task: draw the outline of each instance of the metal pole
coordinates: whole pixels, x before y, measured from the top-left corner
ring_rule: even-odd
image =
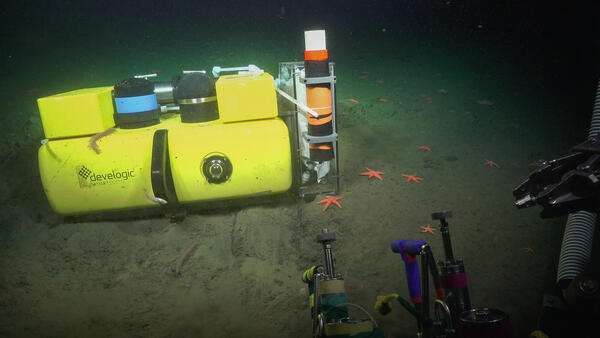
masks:
[[[429,317],[429,263],[429,254],[428,252],[430,249],[428,245],[422,246],[420,255],[421,257],[421,270],[422,292],[421,290],[422,298],[422,313],[424,319]],[[427,329],[422,330],[424,338],[429,338],[429,330]]]

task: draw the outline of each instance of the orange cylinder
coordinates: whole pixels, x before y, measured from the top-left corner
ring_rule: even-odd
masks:
[[[307,106],[317,113],[317,117],[308,114],[308,134],[311,136],[326,136],[332,134],[333,130],[332,101],[331,88],[329,83],[323,84],[308,84],[306,90],[307,102]],[[324,40],[323,45],[317,49],[305,50],[305,78],[330,76],[329,69],[329,65],[328,52],[324,45]],[[311,143],[309,146],[311,160],[320,161],[325,161],[333,159],[333,145],[330,141],[326,143]]]

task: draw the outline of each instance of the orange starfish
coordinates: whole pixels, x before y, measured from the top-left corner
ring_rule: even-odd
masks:
[[[326,204],[323,210],[325,212],[327,209],[332,203],[336,205],[340,208],[342,208],[342,207],[338,201],[339,200],[340,200],[344,197],[336,197],[331,195],[327,195],[325,199],[318,202],[317,203],[317,204],[321,204],[326,203]]]
[[[524,247],[524,251],[527,253],[531,253],[532,254],[534,253],[534,249],[530,247],[526,247],[525,249]]]
[[[382,179],[380,175],[383,175],[384,173],[385,172],[378,171],[374,171],[367,167],[365,168],[369,171],[365,172],[359,174],[361,175],[370,177],[369,178],[369,179],[374,177],[382,181]]]
[[[485,164],[486,165],[490,167],[494,167],[498,168],[499,166],[498,164],[491,160],[484,160],[486,161]]]
[[[428,233],[435,234],[435,229],[430,227],[430,226],[428,223],[426,226],[422,226],[419,228],[421,228],[423,233]]]
[[[402,174],[403,177],[407,178],[406,182],[409,182],[413,181],[417,183],[420,183],[421,180],[423,180],[423,178],[417,177],[413,175]]]
[[[419,146],[418,149],[424,150],[430,152],[432,151],[430,147],[426,146]]]

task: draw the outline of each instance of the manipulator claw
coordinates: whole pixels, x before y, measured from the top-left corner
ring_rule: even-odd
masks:
[[[512,191],[516,200],[515,204],[517,208],[526,208],[538,204],[544,207],[541,216],[545,218],[557,216],[576,211],[583,210],[597,211],[600,206],[597,202],[600,190],[600,140],[593,138],[578,145],[572,149],[572,153],[549,161],[539,161],[533,164],[528,178],[520,184]]]

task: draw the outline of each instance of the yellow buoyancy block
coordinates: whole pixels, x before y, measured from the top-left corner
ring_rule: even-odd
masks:
[[[49,139],[71,137],[99,133],[115,125],[113,116],[114,112],[111,94],[113,86],[81,89],[37,99],[45,137]]]
[[[247,74],[224,75],[219,78],[216,83],[216,90],[219,113],[221,121],[225,123],[260,119],[273,118],[278,116],[277,101],[273,77],[267,73],[251,73]]]

